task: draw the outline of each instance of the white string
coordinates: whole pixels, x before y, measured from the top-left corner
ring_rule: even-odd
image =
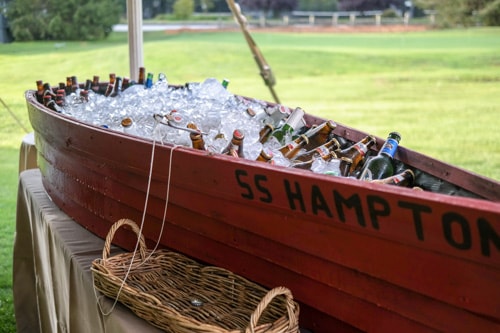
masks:
[[[153,168],[156,143],[155,137],[153,134],[153,139],[150,166],[145,201],[139,232],[136,243],[129,266],[121,284],[112,306],[108,312],[105,312],[99,300],[103,296],[98,296],[94,280],[94,292],[101,314],[107,316],[112,313],[118,301],[119,297],[131,271],[136,254],[140,244],[140,240],[145,222],[145,218],[149,199]],[[164,212],[159,235],[155,246],[148,256],[135,267],[138,267],[147,262],[155,252],[159,246],[163,233],[166,220],[166,215],[168,210],[168,206],[170,190],[171,175],[172,171],[173,152],[179,145],[174,145],[170,152],[169,168],[168,169],[167,187]]]

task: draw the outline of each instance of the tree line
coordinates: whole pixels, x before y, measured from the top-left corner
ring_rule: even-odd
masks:
[[[3,12],[7,19],[9,31],[16,41],[35,40],[95,40],[104,39],[110,34],[113,26],[126,16],[126,0],[8,0],[4,2]],[[435,11],[439,18],[438,23],[444,27],[483,25],[500,26],[500,0],[236,0],[245,11],[255,12],[277,17],[295,10],[310,11],[353,11],[386,10],[391,9],[401,13],[408,11],[412,13],[428,10]],[[192,13],[229,12],[226,0],[142,0],[144,18],[148,19],[163,15],[179,19],[189,19]]]

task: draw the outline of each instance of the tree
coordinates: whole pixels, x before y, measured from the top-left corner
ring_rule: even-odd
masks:
[[[494,1],[486,5],[479,13],[479,15],[482,20],[483,23],[487,25],[492,26],[500,26],[500,0],[494,0]]]
[[[178,0],[174,3],[173,10],[174,16],[178,19],[187,19],[193,14],[194,10],[194,0]]]
[[[106,38],[112,30],[112,26],[117,23],[123,10],[119,5],[117,0],[16,0],[9,3],[7,9],[7,16],[14,39],[19,41],[34,40],[96,40]]]
[[[335,11],[337,8],[337,0],[299,0],[298,3],[298,8],[299,10],[310,11]]]
[[[241,0],[237,2],[242,6],[250,10],[258,10],[262,11],[267,14],[272,14],[276,15],[281,12],[292,11],[297,7],[297,0]]]
[[[480,22],[489,25],[500,25],[500,1],[484,0],[415,0],[415,4],[422,8],[436,10],[439,16],[439,24],[444,27],[454,27],[458,25],[465,26],[470,26]]]
[[[392,7],[403,9],[405,1],[403,0],[339,0],[339,9],[347,11],[358,11],[379,10],[383,10],[388,9]]]

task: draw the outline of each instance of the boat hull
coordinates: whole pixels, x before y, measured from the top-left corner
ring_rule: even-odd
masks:
[[[315,332],[398,331],[406,332],[447,331],[459,332],[500,331],[500,196],[498,183],[400,147],[396,158],[454,184],[483,199],[461,197],[362,182],[352,179],[327,176],[145,140],[85,124],[45,108],[36,101],[33,92],[26,92],[30,120],[35,131],[38,160],[46,190],[57,205],[79,223],[101,237],[105,237],[112,223],[121,218],[130,218],[143,225],[143,232],[150,245],[160,244],[204,262],[226,268],[268,287],[288,286],[301,306],[301,325]],[[115,243],[130,250],[136,245],[133,232],[116,234]],[[335,131],[354,142],[367,134],[340,125]],[[309,123],[322,121],[311,117]]]

